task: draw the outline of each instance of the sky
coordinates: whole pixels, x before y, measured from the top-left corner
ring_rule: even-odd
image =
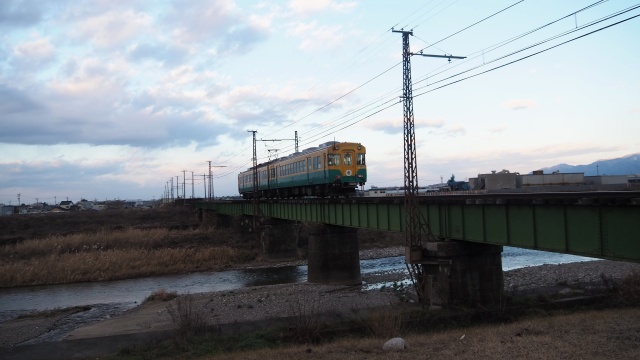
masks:
[[[453,173],[458,181],[496,170],[524,173],[561,163],[579,165],[640,152],[640,16],[635,1],[473,0],[392,1],[374,0],[292,0],[286,1],[178,0],[0,0],[0,204],[21,203],[125,199],[161,199],[171,182],[187,185],[173,192],[198,197],[204,196],[204,177],[211,161],[215,196],[237,195],[237,174],[252,165],[252,131],[256,131],[258,162],[293,153],[297,131],[300,150],[333,140],[362,143],[367,148],[368,182],[365,186],[403,186],[402,35],[390,30],[413,30],[409,40],[413,53],[461,56],[464,60],[411,56],[418,177],[420,187],[447,180]]]

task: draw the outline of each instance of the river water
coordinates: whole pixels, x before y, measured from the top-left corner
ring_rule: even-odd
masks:
[[[39,286],[0,289],[0,322],[25,312],[85,305],[96,305],[96,310],[101,309],[105,313],[117,313],[136,306],[153,292],[161,288],[180,293],[195,293],[228,290],[252,286],[304,282],[307,277],[307,265],[301,266],[287,266],[275,268],[260,268],[186,274],[111,281]],[[503,271],[529,266],[594,260],[585,257],[505,247],[502,257]],[[363,276],[374,273],[406,271],[403,255],[381,259],[361,260],[361,272]]]

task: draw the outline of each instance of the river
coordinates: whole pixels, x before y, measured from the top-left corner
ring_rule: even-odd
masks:
[[[53,309],[74,306],[102,304],[112,304],[106,307],[123,310],[136,306],[154,291],[162,288],[180,293],[195,293],[228,290],[251,286],[304,282],[307,277],[307,265],[266,268],[243,269],[214,272],[205,272],[111,281],[38,286],[0,289],[0,322],[28,311]],[[507,271],[521,267],[593,260],[585,257],[506,247],[502,256],[503,270]],[[372,273],[405,271],[404,256],[377,259],[361,260],[361,272],[364,276]]]

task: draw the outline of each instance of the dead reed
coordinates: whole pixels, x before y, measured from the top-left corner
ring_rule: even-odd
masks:
[[[363,317],[364,322],[368,328],[372,336],[377,338],[388,339],[401,336],[404,330],[405,322],[404,315],[402,311],[389,305],[388,307],[376,309],[367,316]]]
[[[159,229],[150,229],[102,230],[96,233],[83,233],[66,236],[58,235],[24,241],[16,244],[0,247],[0,257],[4,259],[29,259],[35,257],[57,254],[107,251],[113,249],[151,249],[161,247],[167,240],[169,233],[168,229],[157,228]]]
[[[294,335],[294,340],[299,343],[308,344],[316,343],[321,339],[320,332],[322,325],[320,307],[321,309],[321,301],[320,297],[303,296],[290,306],[289,326],[292,330],[292,334]]]
[[[0,247],[0,287],[6,287],[90,281],[100,281],[198,271],[219,270],[232,265],[249,261],[255,258],[255,251],[223,245],[210,245],[205,238],[211,238],[212,244],[216,237],[225,237],[224,233],[216,234],[216,232],[204,234],[200,231],[194,230],[171,232],[166,229],[152,229],[148,230],[128,229],[127,230],[101,231],[95,234],[77,234],[65,237],[55,236],[25,241],[17,244]],[[194,239],[200,239],[198,243],[194,243]]]
[[[179,296],[178,295],[176,291],[167,291],[166,289],[162,288],[153,292],[146,298],[145,298],[144,302],[161,301],[165,301],[163,302],[169,301],[174,299]]]
[[[203,333],[206,329],[208,324],[206,316],[207,310],[205,305],[196,301],[191,293],[176,298],[172,303],[167,304],[167,310],[176,328],[176,332],[177,338],[184,340],[189,336]]]

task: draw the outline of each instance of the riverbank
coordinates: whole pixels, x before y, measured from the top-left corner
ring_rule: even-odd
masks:
[[[320,313],[342,318],[367,309],[406,304],[402,287],[387,286],[365,292],[362,287],[329,286],[305,283],[265,286],[255,286],[242,289],[196,294],[191,295],[191,306],[198,309],[206,323],[228,329],[249,329],[262,321],[294,317],[303,313]],[[547,294],[551,292],[579,295],[592,288],[605,286],[603,279],[619,285],[624,278],[635,272],[640,273],[640,264],[601,260],[585,262],[531,267],[504,272],[505,291],[522,294],[544,288]],[[61,337],[66,345],[78,340],[108,338],[137,334],[163,334],[168,337],[176,327],[168,310],[168,306],[186,298],[183,296],[169,302],[156,301],[148,302],[115,316],[105,316],[101,321],[71,329]],[[59,312],[50,317],[46,315],[12,320],[0,323],[0,346],[6,348],[25,346],[20,344],[37,344],[40,337],[69,322],[74,313]],[[406,272],[387,272],[362,276],[365,283],[382,283],[397,284],[406,279]],[[396,255],[398,249],[377,249],[379,255]],[[376,255],[372,253],[362,253],[363,258]]]

